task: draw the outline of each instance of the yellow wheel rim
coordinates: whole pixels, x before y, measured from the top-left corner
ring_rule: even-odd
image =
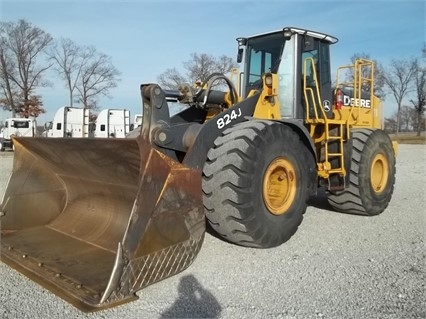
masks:
[[[277,158],[271,162],[264,175],[263,186],[263,194],[264,202],[269,211],[274,215],[282,215],[286,213],[294,201],[297,191],[297,186],[295,169],[292,163],[283,158]]]
[[[377,154],[374,158],[372,162],[370,174],[370,178],[372,189],[377,193],[382,192],[386,187],[389,176],[388,177],[389,171],[389,164],[386,158],[383,154]]]

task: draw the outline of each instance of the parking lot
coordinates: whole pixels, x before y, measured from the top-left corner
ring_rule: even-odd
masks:
[[[337,213],[329,210],[323,197],[314,198],[298,231],[287,243],[276,248],[264,250],[239,247],[225,242],[207,233],[202,249],[194,264],[180,274],[140,291],[139,300],[114,308],[90,314],[82,313],[40,286],[0,262],[0,318],[212,318],[396,318],[426,318],[425,290],[426,278],[426,252],[425,248],[426,220],[426,145],[400,145],[397,160],[397,175],[393,199],[384,213],[374,217],[364,217]],[[0,193],[4,190],[12,166],[13,152],[0,153]]]

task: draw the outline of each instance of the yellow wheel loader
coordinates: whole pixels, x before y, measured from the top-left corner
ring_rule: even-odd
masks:
[[[135,299],[137,290],[180,272],[192,263],[202,245],[207,221],[224,240],[243,246],[266,248],[282,244],[294,234],[302,220],[309,197],[324,188],[331,205],[337,211],[370,216],[383,212],[391,199],[395,180],[395,161],[396,147],[381,128],[381,102],[374,94],[374,67],[372,61],[358,60],[354,65],[338,68],[336,87],[332,85],[329,47],[338,39],[322,33],[296,28],[285,28],[280,30],[245,38],[238,38],[238,62],[242,62],[243,68],[235,82],[220,74],[212,74],[205,83],[193,86],[181,85],[177,91],[165,90],[154,84],[142,85],[143,123],[139,134],[120,140],[86,139],[14,138],[15,152],[13,171],[3,198],[1,208],[1,256],[3,261],[84,311],[92,311],[114,306]],[[174,99],[188,106],[182,111],[170,117],[168,99]]]

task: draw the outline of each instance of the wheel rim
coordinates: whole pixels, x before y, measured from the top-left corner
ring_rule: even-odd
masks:
[[[383,154],[377,154],[374,158],[372,162],[371,170],[370,175],[371,185],[374,191],[378,193],[382,192],[386,187],[389,176],[389,164],[386,158]]]
[[[292,163],[283,158],[277,158],[271,162],[264,175],[263,188],[263,194],[264,202],[270,213],[274,215],[282,215],[286,213],[294,201],[296,194],[296,186],[297,186],[295,169]]]

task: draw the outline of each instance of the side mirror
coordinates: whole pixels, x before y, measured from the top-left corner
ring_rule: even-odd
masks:
[[[241,63],[242,62],[244,49],[243,48],[239,48],[238,50],[237,59],[237,63]]]
[[[315,50],[314,49],[314,38],[311,36],[304,36],[303,49],[304,52],[309,51]]]
[[[44,127],[47,131],[48,130],[52,129],[53,125],[52,121],[48,122],[47,121],[44,125]]]

